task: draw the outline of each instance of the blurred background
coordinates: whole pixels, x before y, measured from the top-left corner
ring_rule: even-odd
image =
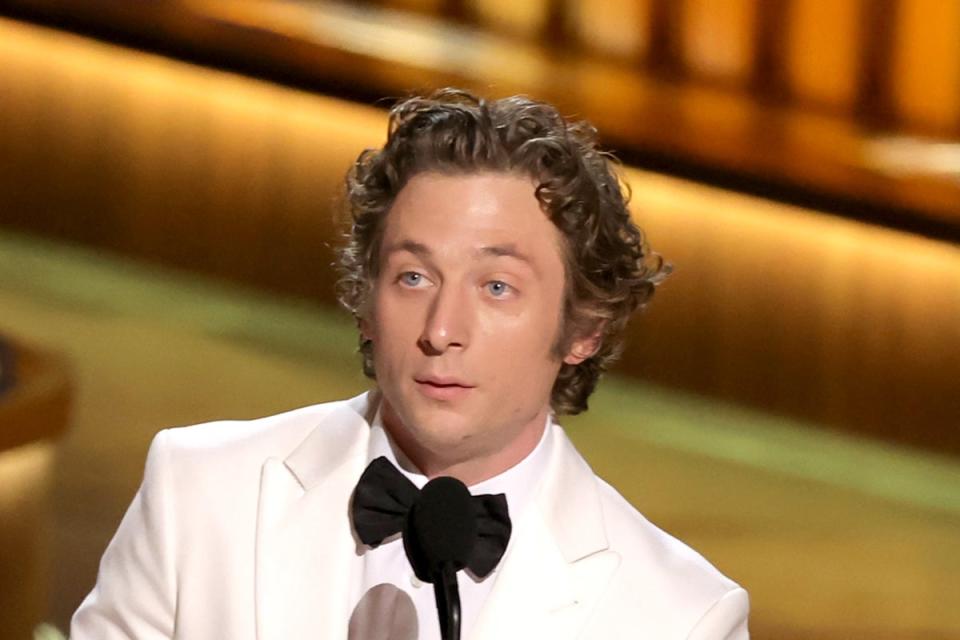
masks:
[[[0,638],[26,638],[41,620],[67,629],[70,615],[94,583],[99,558],[140,482],[146,447],[158,429],[219,418],[250,418],[363,391],[352,322],[335,306],[331,262],[343,225],[340,203],[343,172],[362,149],[382,143],[388,106],[409,92],[453,85],[496,97],[521,93],[556,103],[568,115],[591,120],[624,163],[636,219],[676,271],[630,328],[625,355],[592,401],[590,413],[563,422],[592,465],[653,521],[694,546],[751,593],[754,638],[909,639],[960,638],[960,239],[960,0],[235,0],[7,0],[0,2]]]

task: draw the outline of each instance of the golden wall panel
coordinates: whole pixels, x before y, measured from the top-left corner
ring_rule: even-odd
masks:
[[[686,66],[697,76],[744,85],[749,81],[753,67],[756,2],[752,0],[687,0],[684,7],[683,46]]]
[[[955,135],[960,131],[960,0],[911,0],[900,4],[901,13],[896,36],[894,66],[892,73],[895,90],[894,99],[902,117],[907,123],[918,128]]]
[[[331,244],[337,243],[332,212],[344,172],[360,149],[383,140],[385,120],[381,111],[41,29],[0,20],[0,140],[0,220],[3,224],[76,240],[282,292],[332,301]],[[960,393],[960,250],[957,246],[647,173],[630,172],[636,209],[656,248],[677,265],[677,272],[658,293],[648,314],[632,325],[632,341],[620,369],[663,383],[883,437],[960,452]]]
[[[795,0],[790,4],[789,27],[787,60],[787,74],[789,88],[794,98],[802,103],[843,110],[852,108],[856,95],[860,46],[863,35],[860,31],[862,3],[858,0],[834,0],[826,3],[821,0]]]
[[[576,21],[576,27],[580,40],[588,50],[630,61],[639,61],[645,53],[648,43],[648,34],[645,27],[649,19],[651,0],[609,0],[602,2],[581,2]]]

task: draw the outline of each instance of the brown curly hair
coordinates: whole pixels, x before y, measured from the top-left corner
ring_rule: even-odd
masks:
[[[622,187],[612,156],[597,149],[596,130],[586,122],[567,122],[552,105],[518,96],[488,101],[462,90],[444,89],[427,96],[414,96],[394,105],[389,114],[388,138],[383,148],[363,151],[346,177],[347,199],[352,225],[338,254],[341,276],[337,285],[339,301],[359,320],[365,314],[368,297],[379,269],[378,262],[383,223],[399,190],[417,173],[433,171],[451,174],[501,172],[528,176],[536,182],[535,194],[541,208],[562,233],[566,280],[563,320],[554,351],[561,358],[576,338],[597,334],[600,338],[595,353],[578,365],[562,364],[552,390],[551,405],[557,414],[575,414],[587,409],[587,400],[602,374],[622,350],[621,335],[630,315],[649,301],[656,286],[671,270],[659,255],[650,252],[640,229],[632,222],[628,209],[629,189]],[[364,374],[374,377],[372,344],[361,337]]]

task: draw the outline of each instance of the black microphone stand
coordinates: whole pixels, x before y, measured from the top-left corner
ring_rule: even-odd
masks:
[[[461,610],[456,572],[449,563],[445,563],[442,569],[434,580],[434,591],[439,617],[442,640],[460,640],[461,616]]]
[[[461,626],[461,606],[456,572],[468,565],[478,535],[475,512],[469,491],[461,481],[451,477],[442,476],[431,480],[422,488],[419,496],[408,512],[404,526],[403,538],[405,551],[415,574],[419,579],[433,584],[442,640],[460,640]]]

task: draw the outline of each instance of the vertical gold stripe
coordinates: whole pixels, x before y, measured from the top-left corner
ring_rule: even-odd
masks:
[[[581,40],[587,49],[603,54],[635,60],[643,56],[647,46],[647,25],[650,13],[651,0],[615,0],[582,2],[582,8],[576,18],[578,32]]]
[[[860,17],[860,2],[856,0],[795,0],[792,4],[787,60],[789,89],[797,101],[844,110],[852,108],[856,95],[859,51],[861,46]]]
[[[960,0],[909,0],[902,3],[901,16],[895,44],[894,81],[894,100],[900,115],[909,125],[955,134],[960,126]]]
[[[529,38],[539,38],[546,21],[548,6],[548,0],[468,0],[467,5],[480,24],[497,31],[523,36]]]
[[[756,14],[756,2],[752,0],[687,0],[683,17],[683,51],[687,69],[695,75],[746,85],[749,81],[752,68],[754,23]]]

